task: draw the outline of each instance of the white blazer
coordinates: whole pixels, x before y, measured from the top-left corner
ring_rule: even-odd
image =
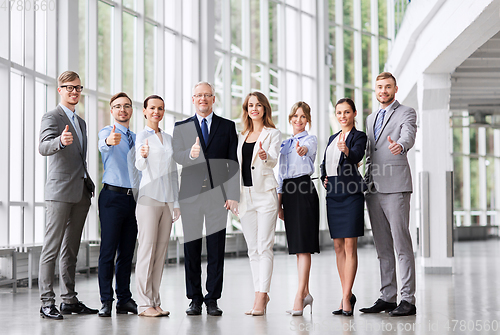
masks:
[[[255,144],[252,157],[251,171],[253,190],[256,192],[265,192],[271,190],[276,189],[278,185],[273,169],[276,165],[278,161],[279,150],[281,142],[281,133],[278,129],[272,128],[264,127]],[[242,169],[242,147],[248,134],[249,133],[240,133],[238,136],[238,144],[237,151],[238,161],[240,165],[240,183],[241,187],[239,207],[239,211],[240,217],[244,215],[246,211],[246,201],[243,190]],[[267,159],[264,161],[259,158],[257,154],[260,148],[259,143],[262,143],[262,148],[267,152]]]

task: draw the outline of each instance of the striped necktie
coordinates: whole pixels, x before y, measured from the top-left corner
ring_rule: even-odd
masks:
[[[380,110],[377,116],[377,118],[374,129],[374,134],[375,140],[377,140],[380,134],[381,129],[383,124],[384,118],[386,111],[387,110],[384,109]]]

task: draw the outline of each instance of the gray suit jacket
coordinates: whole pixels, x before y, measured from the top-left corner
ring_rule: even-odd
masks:
[[[49,156],[49,162],[48,173],[45,190],[45,200],[66,202],[71,203],[78,203],[81,199],[83,192],[83,187],[87,187],[89,194],[93,194],[95,187],[86,168],[86,159],[87,145],[86,124],[84,120],[77,116],[82,134],[83,146],[81,146],[75,130],[71,122],[62,108],[58,105],[56,109],[45,114],[42,118],[40,130],[39,145],[39,153],[44,156]],[[73,135],[73,143],[62,149],[60,145],[60,137],[67,124],[69,126],[69,130]],[[87,178],[83,179],[86,172]]]
[[[416,113],[413,108],[399,104],[396,100],[390,110],[386,111],[380,135],[376,141],[374,137],[374,127],[377,113],[373,113],[368,116],[366,122],[367,128],[368,144],[366,154],[366,170],[365,181],[368,186],[368,191],[377,191],[380,193],[389,193],[412,192],[412,180],[411,173],[407,157],[407,153],[414,145],[417,127],[416,122]],[[393,155],[388,148],[389,144],[387,138],[389,135],[393,141],[403,144],[404,149],[403,153],[399,155]]]

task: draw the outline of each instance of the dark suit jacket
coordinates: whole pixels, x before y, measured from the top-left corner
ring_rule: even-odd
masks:
[[[49,156],[49,162],[48,173],[45,190],[45,200],[66,202],[71,203],[77,203],[81,200],[84,184],[91,195],[94,191],[94,185],[90,177],[86,167],[87,140],[86,129],[86,124],[84,120],[77,116],[78,121],[81,129],[82,135],[83,146],[81,146],[77,135],[73,125],[62,108],[58,105],[56,109],[43,115],[40,128],[39,147],[40,154],[44,156]],[[67,124],[73,136],[73,143],[63,148],[60,145],[60,137]],[[84,180],[85,172],[88,179]]]
[[[213,114],[208,143],[204,143],[202,134],[198,120],[196,115],[185,120],[176,122],[173,133],[173,138],[174,160],[179,164],[183,166],[181,176],[181,185],[179,195],[179,202],[193,202],[202,191],[202,187],[205,177],[209,178],[212,189],[221,186],[223,194],[225,200],[232,200],[239,201],[239,166],[237,156],[237,146],[238,142],[235,124],[234,122]],[[196,137],[199,137],[202,150],[199,157],[193,160],[189,157],[191,149],[196,140]]]
[[[331,187],[327,188],[329,194],[332,192],[336,194],[347,193],[351,194],[363,192],[366,190],[366,186],[359,172],[357,164],[362,160],[365,154],[367,139],[365,132],[359,131],[353,127],[346,139],[346,145],[349,149],[349,155],[347,158],[342,151],[337,169],[337,177],[333,180],[329,180],[329,184]],[[327,177],[325,165],[326,159],[326,154],[328,147],[332,142],[340,133],[340,131],[329,138],[328,144],[325,150],[323,162],[320,167],[321,171],[321,180],[323,181]]]

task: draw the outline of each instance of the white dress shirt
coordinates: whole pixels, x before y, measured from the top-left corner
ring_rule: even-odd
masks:
[[[338,167],[341,155],[341,152],[338,147],[338,140],[342,133],[334,138],[330,144],[327,149],[325,166],[326,170],[326,176],[338,176]],[[345,139],[347,139],[350,132],[345,133]]]
[[[138,202],[141,197],[146,196],[160,202],[167,203],[174,203],[174,208],[179,208],[178,197],[178,193],[179,189],[177,168],[173,156],[172,137],[160,129],[163,141],[162,144],[159,138],[150,127],[146,126],[144,130],[138,133],[136,139],[136,160],[135,164],[138,170],[142,171],[142,176],[139,189]],[[149,153],[147,158],[142,157],[140,150],[146,139],[148,139]]]

